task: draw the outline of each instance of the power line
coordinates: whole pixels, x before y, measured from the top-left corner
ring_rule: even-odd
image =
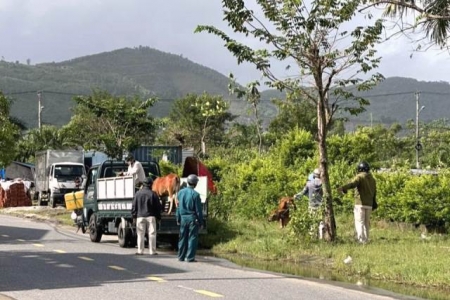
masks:
[[[411,92],[413,91],[409,91],[407,92],[403,92],[391,93],[387,93],[383,94],[361,95],[361,97],[373,98],[374,97],[382,97],[389,96],[400,95],[409,94],[413,94],[417,91]]]
[[[441,95],[450,95],[450,92],[446,93],[438,92],[419,92],[425,94]]]
[[[75,93],[67,92],[56,91],[46,90],[42,90],[40,91],[24,91],[5,93],[4,96],[13,95],[32,94],[36,94],[39,92],[42,94],[53,94],[71,96],[89,96],[90,94]],[[409,94],[414,95],[418,91],[403,91],[405,92],[388,93],[378,94],[360,95],[359,97],[369,98],[382,97],[402,95],[406,95]],[[443,96],[450,95],[450,92],[446,93],[440,92],[420,91],[421,94],[441,95]],[[171,102],[182,98],[184,97],[172,98],[159,98],[155,96],[159,101],[164,102]],[[271,102],[273,99],[261,99],[260,102]],[[227,99],[230,101],[245,101],[238,99]],[[225,98],[227,96],[221,95]]]
[[[36,94],[39,92],[35,90],[33,91],[24,91],[18,92],[4,93],[4,95],[13,95],[28,94]]]

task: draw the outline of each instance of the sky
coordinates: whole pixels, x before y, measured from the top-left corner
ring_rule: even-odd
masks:
[[[146,46],[185,57],[195,62],[216,70],[227,76],[231,71],[241,84],[256,80],[261,80],[261,74],[250,64],[237,65],[236,59],[224,48],[223,43],[218,37],[205,33],[193,33],[197,25],[213,25],[227,32],[232,33],[223,20],[221,1],[217,0],[0,0],[0,57],[6,61],[26,63],[29,58],[32,64],[47,62],[57,62],[88,55],[129,47]],[[413,46],[402,39],[396,39],[379,46],[379,54],[384,58],[378,71],[386,77],[399,76],[413,78],[423,81],[450,81],[449,72],[450,54],[433,51],[422,53],[416,53],[411,57]],[[276,71],[284,72],[284,65],[274,65]],[[247,40],[250,44],[255,45],[254,40]]]

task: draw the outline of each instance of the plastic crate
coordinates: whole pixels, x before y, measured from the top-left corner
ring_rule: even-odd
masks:
[[[65,194],[64,197],[66,209],[69,210],[82,209],[83,207],[83,205],[84,191],[77,191],[79,192],[74,192]]]

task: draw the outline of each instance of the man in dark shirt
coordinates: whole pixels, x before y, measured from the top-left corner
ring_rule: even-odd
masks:
[[[161,219],[161,205],[158,197],[151,189],[153,182],[152,178],[149,177],[144,180],[142,189],[137,192],[136,193],[133,200],[131,214],[136,220],[138,251],[135,255],[143,255],[145,244],[144,246],[145,233],[148,232],[149,250],[150,255],[157,255],[156,248],[156,221]]]
[[[202,205],[200,195],[197,191],[194,190],[199,180],[197,176],[191,173],[187,178],[188,187],[179,191],[178,196],[179,204],[176,213],[177,222],[180,226],[180,232],[178,248],[178,257],[179,261],[196,262],[195,257],[198,244],[198,232],[203,223]]]

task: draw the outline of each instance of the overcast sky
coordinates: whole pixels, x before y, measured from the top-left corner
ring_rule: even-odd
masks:
[[[0,56],[7,61],[19,61],[23,63],[29,58],[32,64],[53,61],[57,62],[69,59],[127,47],[146,46],[175,54],[181,54],[193,61],[214,69],[226,75],[233,72],[241,84],[260,78],[260,74],[250,65],[238,66],[234,58],[223,46],[223,42],[217,37],[204,33],[193,33],[198,24],[213,25],[227,31],[226,25],[222,20],[221,0],[0,0]],[[399,39],[380,46],[380,54],[384,57],[379,71],[386,77],[399,76],[414,78],[425,81],[450,81],[449,67],[450,55],[431,51],[424,53],[416,53],[410,58],[412,46]]]

